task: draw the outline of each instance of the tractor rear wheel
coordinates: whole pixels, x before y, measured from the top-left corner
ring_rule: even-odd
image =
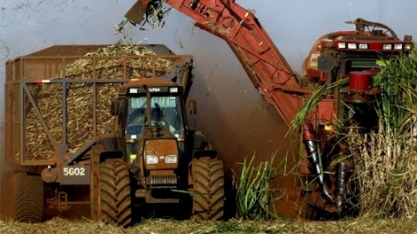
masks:
[[[25,172],[15,172],[9,180],[10,185],[6,188],[10,191],[7,199],[6,208],[8,212],[10,217],[17,221],[24,222],[29,222],[34,223],[43,221],[44,215],[44,184],[40,176],[33,174],[29,174]]]
[[[132,196],[129,171],[126,163],[119,159],[108,159],[98,165],[98,174],[92,177],[92,183],[95,183],[95,190],[96,199],[92,199],[92,208],[95,212],[94,219],[103,221],[112,225],[118,225],[124,227],[130,226],[132,222]]]
[[[208,220],[213,221],[222,220],[224,215],[224,180],[223,163],[219,160],[208,158],[201,158],[193,161],[191,171],[193,179],[193,198],[192,219],[198,221]]]

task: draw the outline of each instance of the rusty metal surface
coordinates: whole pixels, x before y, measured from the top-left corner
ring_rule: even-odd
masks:
[[[154,165],[152,164],[147,164],[146,167],[147,170],[152,170],[164,168],[165,169],[176,169],[178,166],[178,162],[176,163],[171,163],[169,164],[165,162],[165,158],[168,156],[172,156],[173,155],[178,157],[179,153],[176,139],[157,139],[153,140],[147,140],[144,147],[144,156],[146,157],[151,156],[155,156],[159,159],[159,163]]]
[[[133,22],[137,24],[140,24],[142,21],[147,9],[147,7],[150,1],[148,0],[139,0],[133,5],[125,15],[126,18]]]

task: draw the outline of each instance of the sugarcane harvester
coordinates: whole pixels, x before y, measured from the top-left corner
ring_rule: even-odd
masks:
[[[71,212],[77,206],[88,206],[92,219],[126,227],[144,213],[143,207],[159,204],[171,204],[180,206],[182,214],[175,213],[171,215],[189,215],[196,220],[219,220],[223,219],[224,197],[224,181],[223,162],[217,159],[217,151],[211,148],[200,132],[192,129],[188,125],[187,116],[196,114],[196,101],[187,97],[192,83],[193,56],[189,55],[176,55],[164,45],[66,45],[54,46],[6,62],[6,161],[20,168],[5,178],[6,191],[5,196],[7,200],[3,215],[19,221],[39,222],[45,218],[45,209]]]
[[[333,145],[336,120],[344,125],[357,124],[363,129],[372,129],[377,121],[375,114],[371,105],[378,95],[378,88],[372,86],[372,77],[380,70],[379,61],[403,53],[409,53],[413,48],[412,37],[407,35],[401,40],[392,29],[383,24],[359,18],[346,23],[355,25],[356,29],[351,31],[336,31],[322,36],[314,44],[303,65],[304,74],[308,81],[316,85],[332,84],[344,80],[348,80],[342,88],[337,88],[323,96],[302,124],[302,131],[308,163],[308,167],[300,167],[300,172],[314,177],[318,185],[312,193],[321,194],[320,198],[313,202],[313,206],[328,211],[341,211],[345,209],[350,198],[346,196],[348,164],[340,162],[333,168],[328,168],[335,155],[346,154],[347,147]],[[163,22],[163,12],[167,10],[163,6],[168,5],[193,19],[198,27],[225,40],[237,57],[255,88],[259,90],[270,104],[274,106],[286,124],[292,126],[294,119],[305,103],[316,90],[303,85],[303,79],[295,74],[266,32],[252,10],[246,9],[232,0],[140,0],[135,3],[125,16],[130,23],[143,26],[147,23]],[[153,17],[153,21],[148,20]]]

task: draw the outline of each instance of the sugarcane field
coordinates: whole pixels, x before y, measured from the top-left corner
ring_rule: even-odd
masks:
[[[416,31],[410,22],[417,20],[415,13],[417,2],[379,0],[338,2],[325,0],[319,2],[293,1],[208,0],[54,1],[0,0],[0,92],[3,96],[0,108],[0,233],[314,233],[417,233],[417,62]]]

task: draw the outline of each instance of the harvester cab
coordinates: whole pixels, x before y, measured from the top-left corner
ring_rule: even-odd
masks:
[[[323,83],[329,79],[339,79],[354,71],[359,71],[379,69],[381,64],[381,59],[388,59],[392,56],[402,53],[407,53],[411,51],[413,46],[411,35],[405,35],[403,40],[399,39],[397,35],[392,29],[385,25],[377,22],[372,22],[359,18],[354,21],[347,21],[346,23],[355,25],[356,31],[339,31],[326,34],[319,38],[314,44],[308,56],[305,60],[303,65],[304,73],[311,82],[316,82]],[[340,74],[336,77],[334,74]]]
[[[413,47],[412,37],[407,35],[401,40],[393,30],[387,26],[377,22],[372,22],[359,18],[354,21],[347,21],[348,24],[354,24],[356,30],[352,31],[339,31],[326,34],[319,38],[314,44],[308,56],[305,60],[303,65],[304,73],[310,82],[323,84],[327,82],[336,82],[346,78],[348,85],[339,90],[335,91],[332,103],[327,109],[323,104],[321,114],[318,118],[324,125],[326,120],[329,122],[336,118],[343,121],[351,121],[362,122],[365,128],[372,128],[372,123],[364,123],[367,122],[375,122],[372,116],[373,108],[368,105],[374,101],[375,95],[378,95],[379,90],[372,85],[372,77],[377,74],[388,60],[402,53],[410,53]],[[348,119],[351,115],[347,109],[356,109],[357,115],[352,118]]]

